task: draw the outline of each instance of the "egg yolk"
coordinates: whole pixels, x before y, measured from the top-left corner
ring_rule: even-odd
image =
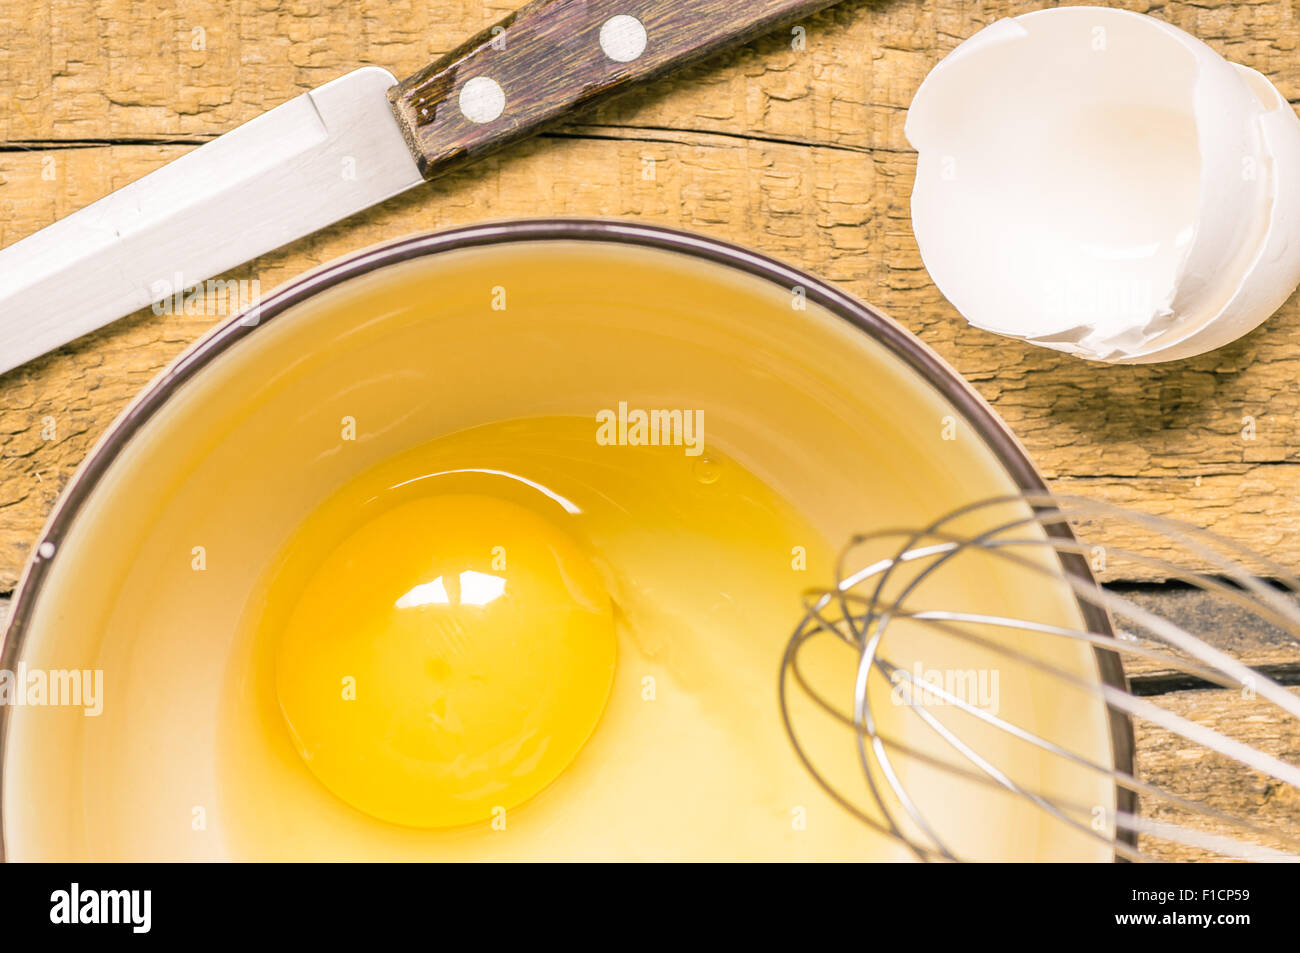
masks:
[[[316,777],[341,800],[374,817],[413,828],[445,828],[484,822],[538,794],[570,765],[597,725],[611,690],[617,652],[610,598],[584,552],[562,530],[522,506],[478,494],[424,497],[393,507],[361,526],[331,552],[308,580],[289,617],[276,651],[276,688],[280,706],[300,754]]]

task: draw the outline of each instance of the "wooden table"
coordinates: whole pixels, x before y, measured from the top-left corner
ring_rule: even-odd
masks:
[[[1053,486],[1187,519],[1241,540],[1300,571],[1300,385],[1300,299],[1294,297],[1264,327],[1225,349],[1188,361],[1152,367],[1102,367],[969,329],[928,280],[911,234],[908,208],[916,157],[902,134],[907,105],[924,74],[959,41],[998,18],[1035,9],[1032,3],[848,0],[837,8],[653,85],[451,177],[249,263],[232,276],[260,280],[263,291],[337,255],[408,233],[497,217],[538,215],[617,216],[690,229],[748,245],[811,270],[884,309],[920,336],[971,381],[1013,427]],[[0,15],[0,243],[9,244],[279,103],[361,64],[377,64],[403,76],[514,9],[514,0],[177,0],[5,0]],[[12,591],[31,543],[69,474],[132,395],[220,316],[156,316],[146,310],[0,378],[0,594]],[[1294,103],[1300,95],[1300,24],[1291,2],[1115,3],[1159,16],[1195,34],[1226,56],[1266,73]],[[1248,662],[1300,662],[1300,647],[1246,639],[1236,646]],[[1300,761],[1300,734],[1264,719],[1259,742]],[[1147,735],[1143,749],[1171,772],[1194,755]],[[1210,692],[1186,692],[1185,706],[1226,718],[1232,703]],[[1243,810],[1242,785],[1211,772],[1206,781]],[[1139,536],[1125,542],[1156,553],[1160,541]],[[1287,814],[1300,830],[1300,808],[1291,797]],[[1175,594],[1167,611],[1183,611]]]

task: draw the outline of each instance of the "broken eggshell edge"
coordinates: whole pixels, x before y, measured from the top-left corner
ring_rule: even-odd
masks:
[[[1285,301],[1300,280],[1300,122],[1287,102],[1261,73],[1229,62],[1196,38],[1156,18],[1117,9],[1064,7],[997,21],[961,44],[932,70],[916,93],[904,132],[919,154],[912,204],[914,229],[922,259],[937,286],[973,326],[1090,359],[1118,363],[1143,363],[1187,357],[1217,348],[1256,328]],[[1012,329],[978,307],[962,307],[981,293],[966,294],[971,279],[951,241],[938,240],[952,210],[944,203],[939,164],[945,154],[958,152],[942,116],[957,103],[970,102],[969,57],[998,56],[1001,45],[1027,40],[1034,25],[1052,28],[1039,43],[1059,40],[1060,30],[1091,29],[1098,22],[1148,42],[1173,42],[1164,54],[1192,58],[1194,82],[1190,93],[1200,165],[1195,227],[1168,291],[1145,320],[1104,329],[1063,316],[1054,322],[1048,314],[1036,314]],[[1243,175],[1243,163],[1249,156],[1258,174]],[[1000,140],[996,132],[981,142]]]

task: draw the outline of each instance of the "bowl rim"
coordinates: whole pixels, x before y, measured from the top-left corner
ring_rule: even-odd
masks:
[[[806,297],[878,343],[903,362],[959,412],[1023,494],[1047,494],[1049,489],[1011,428],[956,370],[907,328],[874,307],[800,269],[740,245],[678,229],[614,219],[572,218],[504,219],[420,233],[374,245],[340,257],[283,283],[251,307],[228,318],[187,347],[129,403],[92,447],[64,487],[29,554],[11,601],[8,623],[0,638],[0,670],[14,671],[58,547],[98,485],[131,440],[183,386],[217,358],[291,308],[342,283],[408,260],[479,246],[552,241],[614,243],[682,254],[771,282],[792,292],[801,287]],[[1108,707],[1113,766],[1131,775],[1135,767],[1135,743],[1130,719]],[[7,860],[4,806],[9,705],[0,705],[0,861]],[[1117,653],[1096,649],[1101,681],[1122,688],[1126,682]],[[1094,631],[1113,634],[1105,613],[1083,599],[1078,604]],[[1087,561],[1074,554],[1058,553],[1067,571],[1092,579]],[[1135,810],[1136,795],[1117,786],[1121,809]]]

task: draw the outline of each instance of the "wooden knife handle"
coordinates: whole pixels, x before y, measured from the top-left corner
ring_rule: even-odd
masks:
[[[836,0],[535,0],[391,89],[388,97],[425,179],[534,133],[572,110],[728,46],[738,44],[832,4]]]

